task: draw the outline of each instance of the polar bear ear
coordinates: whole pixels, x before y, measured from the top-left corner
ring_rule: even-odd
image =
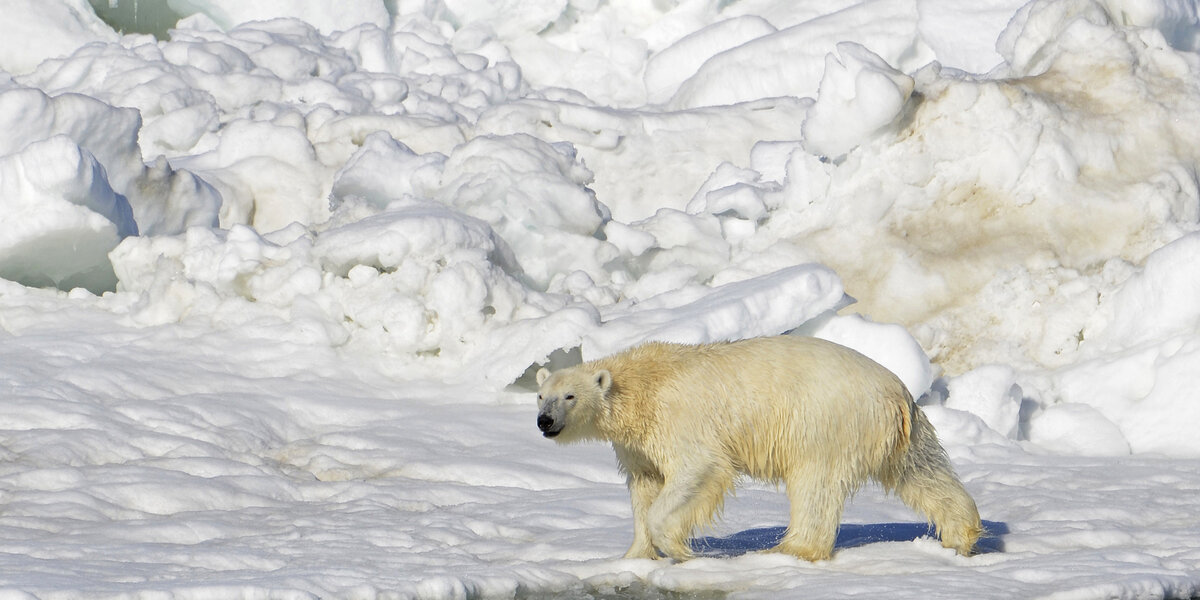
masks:
[[[537,371],[536,376],[536,381],[539,386],[543,384],[545,380],[549,377],[551,373],[547,368],[542,368]]]
[[[602,369],[594,374],[595,381],[602,393],[607,393],[612,384],[612,378],[611,373],[607,370]]]

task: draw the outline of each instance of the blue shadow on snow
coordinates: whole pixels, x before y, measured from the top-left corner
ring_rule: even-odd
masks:
[[[933,528],[925,523],[883,523],[879,524],[844,524],[840,527],[835,544],[835,549],[852,548],[878,542],[909,542],[925,537],[936,537]],[[704,537],[691,540],[692,549],[701,556],[736,556],[752,552],[767,550],[775,546],[784,535],[786,527],[765,527],[746,530],[723,537]],[[979,539],[975,550],[980,554],[1003,552],[1004,546],[1001,536],[1009,532],[1008,526],[1001,522],[984,521],[985,535]]]

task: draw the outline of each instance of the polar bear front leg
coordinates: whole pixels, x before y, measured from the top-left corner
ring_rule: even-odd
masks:
[[[732,469],[723,469],[711,464],[695,464],[674,473],[666,477],[661,491],[650,507],[648,517],[650,534],[654,546],[668,556],[678,560],[685,560],[692,557],[693,553],[687,539],[697,526],[708,523],[723,501],[724,495],[730,488],[734,477]]]
[[[655,559],[660,558],[653,545],[649,525],[649,514],[650,508],[655,500],[659,495],[663,487],[663,483],[661,478],[649,473],[631,473],[627,478],[627,484],[630,494],[634,523],[634,540],[624,558],[646,558]]]

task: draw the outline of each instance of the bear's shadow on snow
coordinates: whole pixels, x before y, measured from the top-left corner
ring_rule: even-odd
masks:
[[[840,526],[834,549],[852,548],[879,542],[908,542],[927,537],[937,537],[931,525],[924,523],[881,523],[877,524],[844,524]],[[745,530],[725,537],[704,537],[691,540],[692,548],[698,555],[712,557],[726,557],[767,550],[777,545],[786,531],[786,527],[766,527]],[[978,540],[975,551],[979,554],[985,554],[1005,551],[1001,536],[1009,532],[1008,525],[1000,522],[984,521],[985,535]]]

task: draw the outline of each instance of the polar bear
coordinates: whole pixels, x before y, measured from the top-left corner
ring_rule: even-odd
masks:
[[[694,529],[711,521],[739,474],[785,484],[791,508],[788,529],[775,550],[813,561],[831,557],[845,500],[871,477],[933,523],[945,546],[969,556],[982,530],[976,505],[955,474],[931,424],[894,373],[852,349],[820,339],[787,335],[723,343],[692,345],[651,342],[602,359],[555,371],[538,370],[538,429],[559,443],[593,440],[611,442],[629,487],[634,519],[634,540],[625,557],[686,559],[692,555],[688,540]]]

